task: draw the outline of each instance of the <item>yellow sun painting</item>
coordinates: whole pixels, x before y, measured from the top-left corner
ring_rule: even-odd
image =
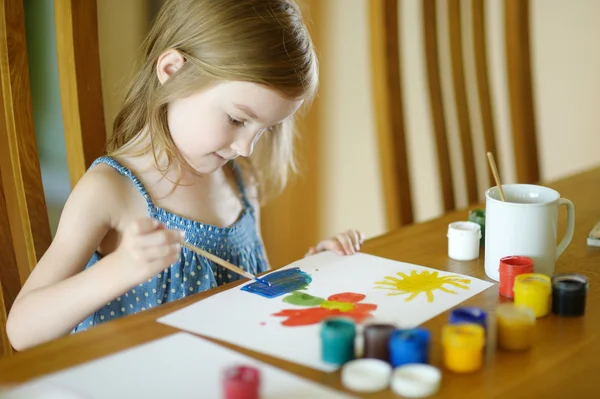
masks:
[[[379,285],[374,288],[389,290],[392,291],[387,295],[398,295],[411,294],[404,300],[407,302],[411,301],[421,293],[425,293],[429,302],[433,302],[434,298],[433,291],[438,290],[451,294],[457,294],[457,292],[443,286],[450,285],[457,288],[464,289],[469,289],[468,284],[470,284],[471,280],[458,276],[453,275],[447,276],[440,276],[436,270],[432,272],[425,270],[419,273],[415,270],[412,270],[409,275],[403,272],[396,273],[400,278],[385,276],[384,281],[374,282]]]

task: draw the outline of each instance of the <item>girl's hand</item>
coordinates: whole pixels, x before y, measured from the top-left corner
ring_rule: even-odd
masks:
[[[147,218],[133,221],[123,233],[122,240],[115,254],[120,257],[123,265],[131,269],[135,277],[140,281],[151,278],[172,264],[179,259],[184,233],[178,230],[170,230],[154,219]]]
[[[360,246],[364,243],[364,237],[363,233],[357,230],[348,230],[346,231],[326,240],[319,242],[316,246],[309,249],[305,256],[313,255],[319,252],[328,251],[332,251],[340,255],[351,255],[360,250]]]

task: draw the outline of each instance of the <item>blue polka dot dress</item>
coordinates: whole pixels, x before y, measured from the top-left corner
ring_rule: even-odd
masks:
[[[266,271],[268,266],[265,259],[263,246],[257,232],[254,210],[247,198],[241,174],[236,163],[233,168],[244,208],[241,217],[231,226],[222,228],[187,219],[155,206],[143,184],[131,171],[110,157],[101,157],[94,162],[91,167],[101,163],[108,164],[124,176],[128,177],[146,200],[149,216],[164,224],[169,228],[184,230],[188,242],[232,263],[253,274],[257,274]],[[79,332],[106,321],[152,308],[174,300],[240,279],[241,277],[183,247],[178,261],[155,276],[109,302],[80,323],[72,332]],[[96,251],[86,268],[91,267],[103,257]]]

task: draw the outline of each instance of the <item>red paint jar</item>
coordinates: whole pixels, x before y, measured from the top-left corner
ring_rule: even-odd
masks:
[[[514,297],[513,287],[515,276],[526,273],[534,273],[534,264],[531,258],[523,256],[508,256],[501,258],[499,267],[500,283],[500,295],[510,298]]]
[[[256,367],[240,365],[228,368],[224,373],[223,383],[224,399],[258,399],[260,396],[260,372]]]

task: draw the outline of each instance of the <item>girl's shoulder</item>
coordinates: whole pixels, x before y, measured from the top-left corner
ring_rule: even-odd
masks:
[[[125,214],[132,205],[132,201],[139,202],[144,202],[137,190],[128,177],[123,174],[111,164],[103,162],[93,163],[78,182],[70,195],[69,200],[76,202],[79,207],[86,208],[105,215],[109,216],[112,221],[117,220],[121,215]]]

